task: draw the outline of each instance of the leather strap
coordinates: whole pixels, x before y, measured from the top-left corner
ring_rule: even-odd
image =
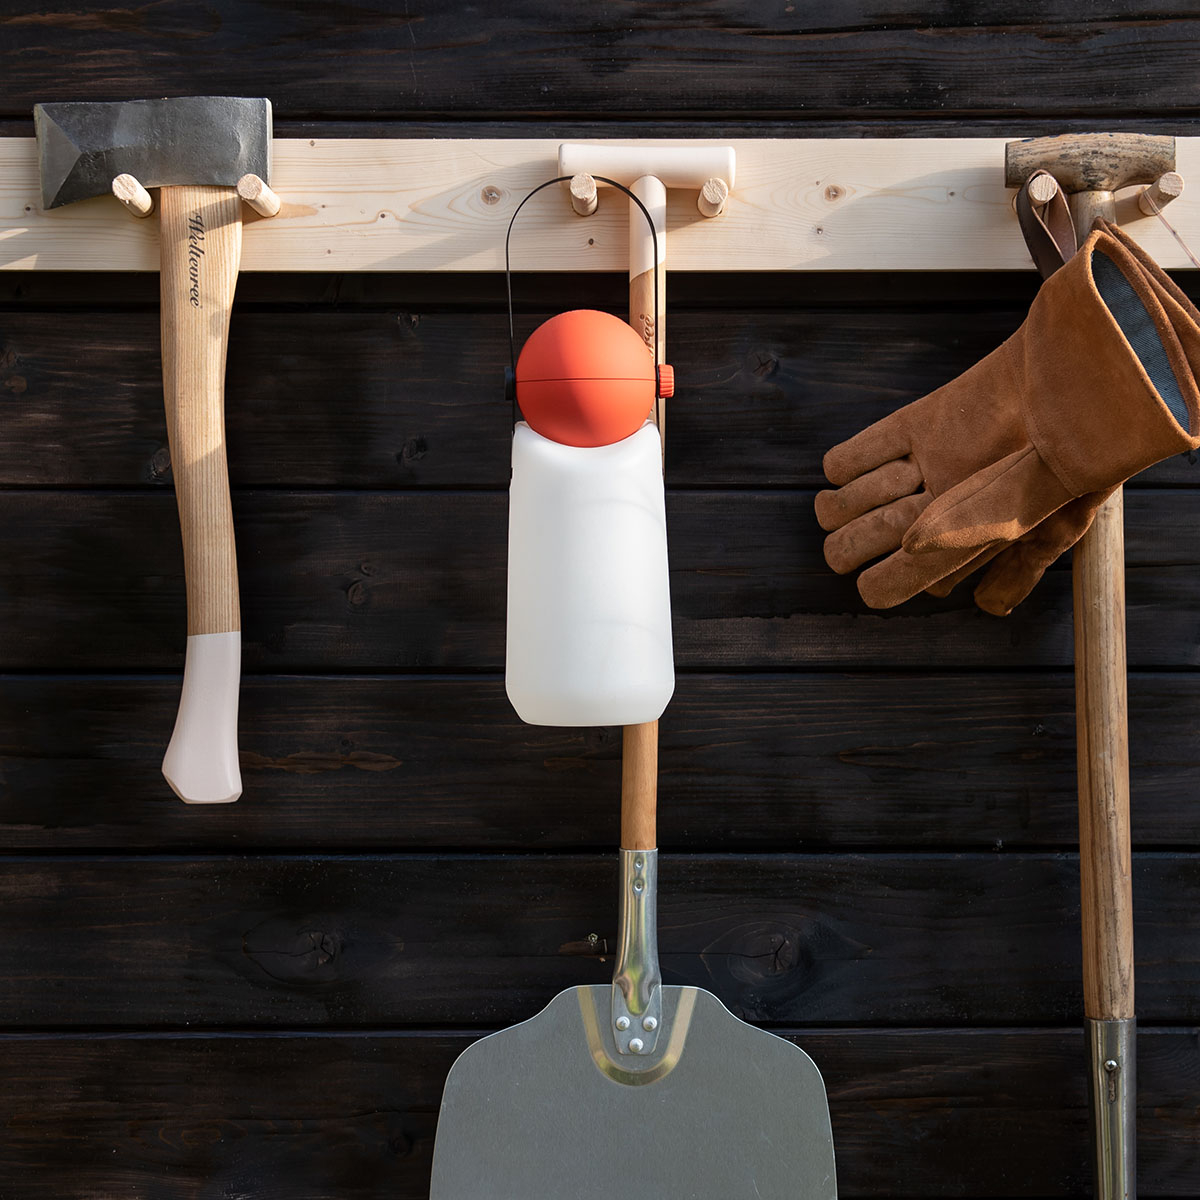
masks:
[[[1040,169],[1033,173],[1017,193],[1016,209],[1021,230],[1033,261],[1043,278],[1047,279],[1073,256],[1077,249],[1077,240],[1066,196],[1060,187],[1052,199],[1038,210],[1029,195],[1030,186],[1033,180],[1041,176],[1049,176],[1050,172]]]

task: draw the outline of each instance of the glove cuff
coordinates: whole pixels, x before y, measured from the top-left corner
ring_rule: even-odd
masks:
[[[1026,424],[1038,453],[1073,496],[1110,488],[1165,457],[1200,447],[1200,392],[1191,363],[1200,363],[1200,314],[1143,252],[1136,256],[1106,227],[1100,224],[1069,264],[1042,286],[1014,351],[1025,356],[1023,378],[1040,390],[1022,395]]]

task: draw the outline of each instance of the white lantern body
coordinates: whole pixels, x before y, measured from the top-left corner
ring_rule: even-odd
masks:
[[[661,443],[657,428],[649,422],[630,437],[598,448],[568,446],[546,439],[522,422],[514,430],[510,496],[506,690],[521,720],[533,725],[580,726],[641,724],[659,718],[674,691],[674,677]]]

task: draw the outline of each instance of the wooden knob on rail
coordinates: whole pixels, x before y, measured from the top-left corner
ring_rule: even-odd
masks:
[[[272,217],[278,214],[281,208],[281,200],[265,181],[253,173],[242,176],[237,185],[238,194],[245,203],[262,217]]]
[[[589,216],[597,212],[598,202],[598,189],[594,178],[590,174],[583,173],[573,176],[570,182],[569,189],[572,207],[577,214],[583,216]]]
[[[132,215],[139,218],[149,217],[155,210],[154,198],[132,174],[119,174],[112,181],[112,194],[123,204]]]

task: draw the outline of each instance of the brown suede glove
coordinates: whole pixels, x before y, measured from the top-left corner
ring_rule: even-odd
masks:
[[[976,597],[988,611],[1005,612],[1026,595],[1048,564],[1083,534],[1101,500],[1125,479],[1162,458],[1200,446],[1200,395],[1194,374],[1200,367],[1200,314],[1143,251],[1112,226],[1100,221],[1080,252],[1042,286],[1022,327],[996,351],[951,383],[878,422],[825,455],[825,474],[839,489],[817,494],[817,518],[826,530],[825,559],[842,574],[881,554],[889,556],[859,575],[858,589],[871,607],[891,607],[926,589],[945,590],[990,559],[995,560]]]
[[[1013,544],[996,546],[982,553],[966,565],[926,589],[932,596],[945,597],[960,582],[987,564],[992,563],[974,590],[974,598],[978,607],[993,615],[1004,616],[1029,595],[1049,566],[1074,545],[1090,527],[1097,510],[1115,488],[1078,498],[1066,504]]]

